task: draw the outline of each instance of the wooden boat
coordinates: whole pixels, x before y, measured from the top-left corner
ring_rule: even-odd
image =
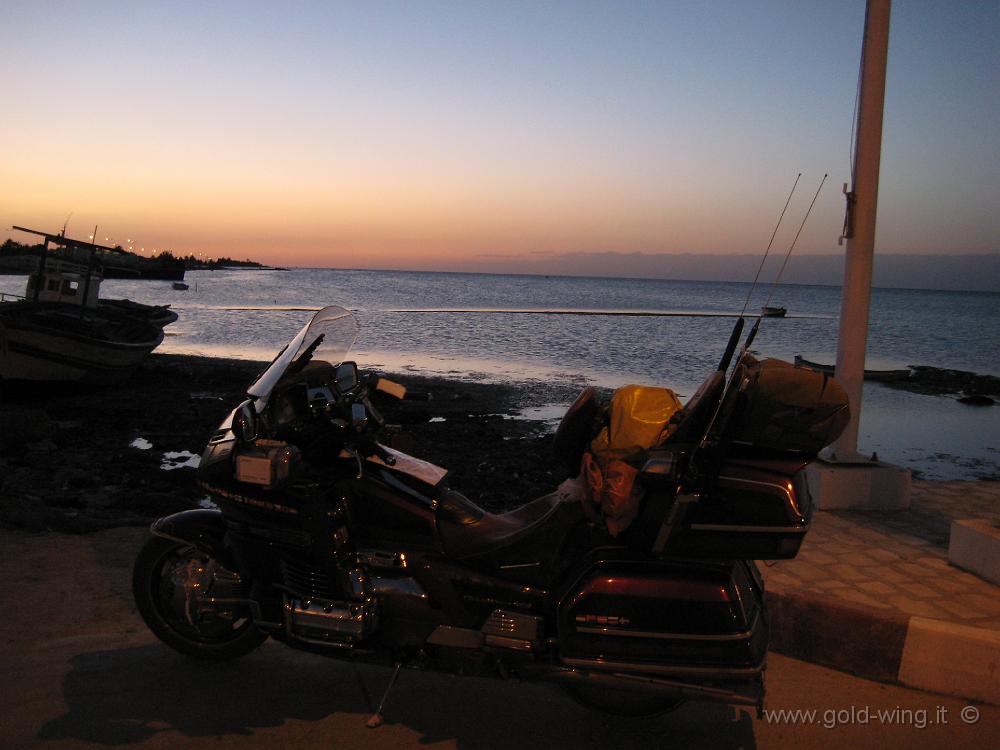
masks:
[[[183,282],[179,281],[174,281],[171,287],[175,290],[185,290],[189,289],[189,285]]]
[[[82,316],[77,308],[65,304],[25,302],[0,305],[0,378],[7,380],[110,382],[119,379],[142,361],[163,339],[163,328],[130,316],[100,309],[87,309]]]
[[[911,369],[905,369],[883,370],[864,370],[864,379],[875,382],[895,382],[907,380],[911,377]],[[795,366],[804,367],[819,372],[834,375],[835,369],[834,365],[828,365],[811,362],[797,355],[793,358]]]
[[[55,235],[14,227],[45,236],[43,252],[36,271],[29,276],[24,300],[0,304],[0,380],[110,382],[123,377],[163,340],[162,327],[124,308],[99,303],[100,272],[93,262],[93,250],[86,265],[77,262],[71,252],[64,257],[48,257],[49,242],[72,249],[91,248],[96,246]],[[168,311],[174,320],[177,314]]]
[[[784,317],[788,310],[784,307],[768,306],[762,307],[762,315],[765,317]]]

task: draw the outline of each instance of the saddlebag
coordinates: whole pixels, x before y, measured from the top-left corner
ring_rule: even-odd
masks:
[[[751,562],[739,561],[710,562],[668,560],[660,561],[609,561],[596,563],[577,582],[561,608],[558,619],[560,656],[564,664],[575,668],[680,677],[696,675],[703,679],[753,678],[763,667],[767,642],[767,625],[762,604],[763,586]]]
[[[634,527],[623,539],[633,548],[658,554],[702,558],[790,559],[795,557],[809,528],[813,508],[804,471],[806,460],[793,456],[763,458],[747,449],[743,458],[738,448],[732,448],[732,455],[723,462],[717,474],[705,479],[701,485],[675,496],[676,475],[651,472],[669,462],[666,452],[650,461],[640,478],[646,489],[643,506]]]

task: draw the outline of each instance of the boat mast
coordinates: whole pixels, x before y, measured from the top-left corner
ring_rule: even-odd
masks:
[[[853,165],[851,190],[847,193],[846,254],[835,377],[844,385],[850,400],[851,416],[848,426],[829,450],[829,459],[840,462],[868,461],[857,453],[857,445],[863,386],[863,376],[869,317],[875,235],[891,0],[868,0],[862,53],[857,136]]]
[[[89,297],[89,293],[91,285],[91,277],[93,272],[95,256],[97,249],[96,242],[98,225],[95,225],[94,232],[92,236],[88,254],[88,260],[86,274],[83,289],[83,297],[80,307],[80,318],[83,320]]]
[[[34,277],[34,293],[32,301],[38,303],[42,289],[44,274],[47,262],[49,243],[50,239],[46,236],[44,240],[37,270]]]

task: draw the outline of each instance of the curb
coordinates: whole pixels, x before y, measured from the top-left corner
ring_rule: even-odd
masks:
[[[861,677],[950,695],[1000,706],[1000,631],[963,625],[877,609],[803,591],[767,590],[766,597],[770,626],[770,649],[784,655],[851,673]]]

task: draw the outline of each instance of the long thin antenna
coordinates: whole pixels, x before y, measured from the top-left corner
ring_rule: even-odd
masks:
[[[717,369],[724,373],[727,371],[737,347],[745,325],[744,316],[773,243],[793,194],[801,177],[799,172],[794,182],[791,190],[777,222],[748,294],[743,307],[732,331]]]
[[[796,245],[800,235],[809,217],[821,190],[827,179],[828,175],[824,174],[797,232],[787,252],[779,272],[771,286],[764,308],[770,304],[774,293],[781,280],[788,261]],[[762,307],[761,318],[763,315],[763,309]]]
[[[745,341],[740,353],[740,360],[749,349],[760,329],[766,309],[771,303],[774,293],[781,281],[785,268],[814,206],[820,192],[828,176],[824,174],[797,232],[788,250],[778,273],[769,290],[768,296],[758,316]]]
[[[769,253],[786,211],[801,177],[801,173],[798,173],[788,197],[780,214],[771,237],[767,246],[740,314],[740,318],[744,315],[746,311]]]
[[[741,350],[740,360],[746,352],[757,334],[764,316],[764,311],[771,301],[772,296],[781,279],[790,256],[794,249],[828,175],[824,174],[797,232],[790,245],[784,260],[774,281],[771,286],[767,300],[761,310]],[[733,373],[726,382],[711,418],[708,423],[697,446],[692,452],[691,457],[700,448],[706,445],[710,434],[720,414],[725,399],[733,384],[738,368],[734,368]]]

